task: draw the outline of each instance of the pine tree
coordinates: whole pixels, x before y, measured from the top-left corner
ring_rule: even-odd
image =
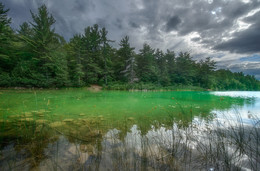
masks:
[[[112,48],[109,44],[110,42],[114,42],[113,41],[108,39],[107,37],[108,31],[104,28],[103,27],[100,31],[101,39],[101,46],[103,47],[101,47],[103,62],[103,69],[105,85],[109,84],[108,83],[108,77],[110,77],[111,71],[111,61],[110,56]]]
[[[132,83],[137,80],[137,79],[135,71],[136,63],[135,59],[134,48],[130,46],[129,38],[130,37],[126,36],[120,41],[120,47],[118,51],[118,60],[121,62],[118,62],[118,66],[120,77],[122,81]]]
[[[10,26],[11,20],[7,15],[7,13],[9,10],[10,9],[5,9],[5,7],[0,1],[0,86],[12,86],[13,81],[11,78],[10,73],[14,67],[16,63],[16,61],[14,58],[14,50],[13,43],[14,35],[12,30]]]
[[[170,84],[173,85],[175,84],[176,75],[175,70],[176,66],[175,65],[175,53],[173,51],[167,50],[166,54],[165,54],[167,69],[168,75],[170,80]]]
[[[10,27],[11,20],[12,19],[8,18],[7,13],[9,10],[10,9],[5,9],[5,7],[0,1],[0,72],[1,70],[4,71],[9,72],[11,67],[12,67],[12,63],[11,58],[10,60],[12,54],[12,50],[11,46],[13,37],[13,32],[11,28]]]
[[[154,52],[155,50],[151,48],[148,44],[144,44],[142,49],[141,49],[137,59],[137,66],[138,70],[137,74],[140,81],[145,82],[155,83],[158,80],[156,72],[156,67]]]
[[[80,86],[84,85],[84,80],[83,82],[84,75],[82,61],[83,60],[82,55],[83,52],[82,51],[83,48],[82,43],[82,36],[77,34],[71,39],[69,43],[66,47],[68,56],[68,61],[69,77],[73,86]]]
[[[192,85],[194,81],[195,74],[197,67],[194,60],[192,60],[192,58],[189,53],[185,52],[184,54],[182,51],[176,59],[176,66],[175,70],[176,74],[176,83],[186,85]]]
[[[32,36],[33,35],[34,35],[33,31],[30,25],[28,24],[30,23],[25,22],[24,23],[23,22],[21,26],[20,24],[20,30],[19,28],[18,32],[20,36],[28,37],[28,38]]]
[[[165,55],[161,50],[157,49],[155,55],[156,65],[157,67],[157,71],[156,75],[157,73],[158,83],[160,85],[165,86],[169,85],[170,81],[167,68],[167,60]]]
[[[196,77],[199,81],[199,86],[206,88],[211,88],[211,87],[213,83],[213,73],[216,67],[216,62],[212,60],[209,57],[204,60],[205,61],[201,60],[199,63],[198,71]]]
[[[84,79],[87,84],[96,84],[100,81],[99,80],[103,78],[103,70],[102,68],[103,60],[101,52],[101,37],[98,25],[96,24],[92,27],[87,27],[84,34],[82,38],[83,42],[83,52],[84,50],[83,57],[83,62],[85,77]]]
[[[62,44],[64,43],[64,39],[62,37],[55,33],[55,29],[53,27],[55,20],[53,16],[49,13],[46,6],[42,4],[42,6],[38,8],[38,14],[31,13],[34,22],[31,23],[34,35],[29,39],[24,39],[31,47],[32,52],[34,53],[33,58],[36,62],[36,68],[40,68],[38,76],[39,82],[40,80],[43,86],[54,86],[58,84],[59,86],[63,86],[67,84],[68,75],[66,67],[65,51],[62,48]]]

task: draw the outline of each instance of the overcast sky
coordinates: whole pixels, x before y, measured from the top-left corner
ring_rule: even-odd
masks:
[[[138,51],[145,42],[149,44],[154,48],[174,50],[175,52],[186,51],[190,52],[196,60],[212,57],[218,63],[218,68],[228,68],[234,71],[242,71],[247,74],[254,74],[260,80],[260,0],[2,0],[5,6],[10,9],[8,14],[12,19],[12,27],[16,29],[25,21],[31,21],[31,17],[30,10],[36,14],[37,8],[44,3],[56,20],[55,27],[56,32],[63,35],[67,41],[76,33],[83,33],[84,28],[97,24],[107,29],[109,33],[109,39],[117,41],[113,46],[117,46],[122,37],[126,35],[130,36],[131,45]]]

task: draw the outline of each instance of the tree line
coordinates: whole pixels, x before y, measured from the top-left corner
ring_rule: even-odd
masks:
[[[85,28],[84,33],[74,35],[67,43],[62,36],[56,33],[53,25],[55,21],[54,17],[49,13],[45,4],[38,8],[38,13],[31,13],[32,19],[32,23],[24,22],[18,30],[13,30],[10,25],[11,21],[7,14],[10,9],[5,9],[4,5],[0,2],[0,87],[42,87],[46,88],[59,87],[79,87],[94,84],[98,84],[107,87],[115,84],[126,85],[133,87],[137,84],[145,85],[150,84],[160,87],[179,86],[185,85],[217,90],[259,90],[260,86],[259,82],[254,76],[248,75],[244,75],[242,72],[234,73],[229,70],[222,69],[216,70],[216,62],[207,57],[205,60],[195,61],[189,53],[183,52],[177,54],[173,51],[168,50],[165,52],[159,49],[155,49],[145,43],[138,53],[135,52],[135,48],[130,45],[128,36],[123,37],[119,44],[119,48],[115,48],[110,45],[113,41],[108,38],[108,31],[104,28],[100,28],[97,24]]]

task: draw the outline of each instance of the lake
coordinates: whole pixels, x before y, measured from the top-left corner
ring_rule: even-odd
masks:
[[[260,124],[259,120],[260,114],[260,92],[241,92],[237,91],[219,92],[173,91],[149,91],[145,92],[139,91],[132,92],[122,91],[101,91],[93,92],[83,89],[45,90],[0,90],[0,140],[1,144],[0,163],[0,170],[114,170],[202,170],[243,169],[256,170],[260,169]]]

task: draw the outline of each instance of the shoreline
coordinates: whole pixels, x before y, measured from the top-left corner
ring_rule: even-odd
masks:
[[[32,88],[24,87],[0,87],[0,91],[3,90],[61,90],[80,89],[84,89],[91,92],[108,91],[119,91],[138,92],[158,92],[175,91],[203,91],[207,92],[226,91],[251,91],[249,92],[256,91],[260,91],[258,90],[221,90],[203,89],[204,88],[198,89],[189,89],[185,88],[181,89],[182,88],[170,89],[165,88],[151,89],[108,89],[104,87],[96,85],[94,86],[75,87],[66,87],[56,88],[58,87],[52,88],[46,88],[30,87]]]

